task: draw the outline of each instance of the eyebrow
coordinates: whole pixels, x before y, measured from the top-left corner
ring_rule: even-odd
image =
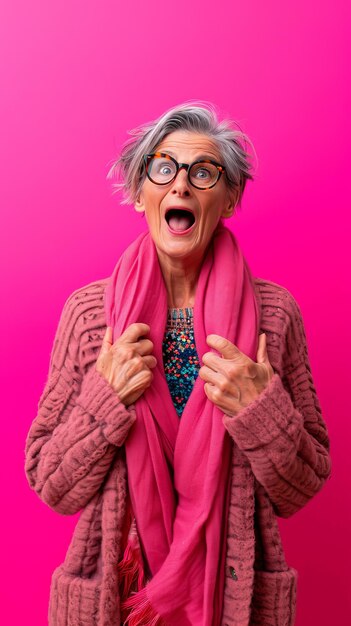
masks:
[[[218,161],[214,157],[207,154],[201,154],[194,159],[195,161],[203,159],[212,160]],[[165,149],[161,149],[160,152],[166,153],[172,156],[176,159],[177,159],[177,157],[173,151]]]

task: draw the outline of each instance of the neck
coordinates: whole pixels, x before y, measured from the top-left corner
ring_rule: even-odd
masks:
[[[167,291],[167,295],[168,307],[178,308],[183,307],[194,307],[196,287],[200,271],[202,258],[192,259],[178,258],[171,258],[158,252],[159,261]]]

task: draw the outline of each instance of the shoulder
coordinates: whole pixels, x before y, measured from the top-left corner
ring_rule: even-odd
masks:
[[[268,320],[270,317],[273,325],[277,322],[277,317],[286,326],[290,325],[297,317],[301,318],[301,309],[296,299],[290,291],[285,287],[272,281],[254,276],[254,284],[255,290],[261,309],[262,319]]]
[[[84,359],[85,351],[89,352],[90,357],[95,354],[101,345],[106,326],[104,307],[104,293],[108,278],[103,278],[84,285],[76,289],[68,295],[63,305],[59,321],[53,348],[51,360],[55,362],[56,367],[61,367],[68,354],[73,358]],[[94,343],[94,336],[96,339],[96,349],[90,350],[87,348]]]
[[[108,278],[104,278],[84,285],[71,292],[64,303],[60,321],[61,325],[63,322],[65,326],[74,327],[77,332],[83,326],[87,326],[94,325],[94,321],[98,317],[104,316],[104,293]]]
[[[282,362],[289,358],[297,358],[297,352],[305,353],[306,347],[306,336],[302,314],[300,306],[293,294],[285,287],[272,281],[254,276],[254,284],[255,290],[260,307],[261,317],[260,332],[265,332],[267,336],[267,340],[270,344],[271,352],[275,353],[276,363],[282,366]]]
[[[64,305],[64,309],[71,312],[77,320],[81,315],[83,313],[94,310],[98,311],[104,308],[104,293],[108,278],[102,278],[82,286],[74,290],[67,298]]]

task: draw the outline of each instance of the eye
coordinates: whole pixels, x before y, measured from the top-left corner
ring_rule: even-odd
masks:
[[[205,179],[212,176],[209,170],[203,167],[200,167],[196,172],[196,177],[200,178],[201,179]]]
[[[159,168],[159,172],[163,175],[169,175],[172,171],[171,167],[170,166],[166,164],[167,165],[163,165]]]
[[[157,175],[163,177],[167,177],[172,176],[175,170],[174,164],[170,161],[165,159],[159,158],[158,159],[157,157],[153,159],[152,164],[152,172]]]

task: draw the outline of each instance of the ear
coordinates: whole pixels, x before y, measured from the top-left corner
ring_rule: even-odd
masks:
[[[145,207],[143,199],[141,192],[134,204],[134,207],[137,212],[145,212]]]
[[[232,216],[234,212],[234,208],[233,204],[229,204],[225,209],[224,208],[221,214],[221,217],[226,218],[228,218]]]
[[[228,191],[227,202],[221,214],[221,217],[226,218],[227,218],[231,217],[234,213],[236,205],[236,201],[237,195],[234,193],[229,193]]]

